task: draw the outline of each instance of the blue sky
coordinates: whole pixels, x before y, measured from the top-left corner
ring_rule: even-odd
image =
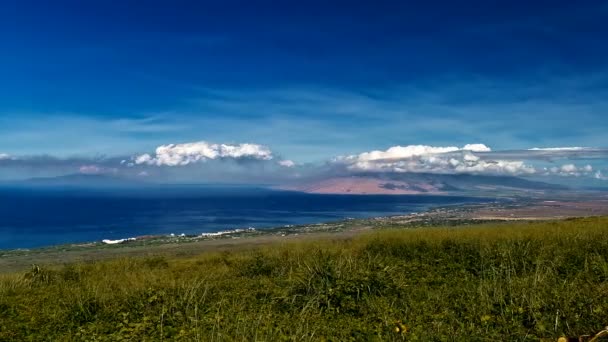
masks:
[[[608,1],[466,1],[428,1],[415,3],[402,1],[332,2],[184,1],[7,1],[0,4],[0,152],[13,156],[50,156],[61,158],[121,157],[153,152],[158,145],[206,141],[229,144],[252,143],[271,147],[275,155],[301,163],[326,161],[339,156],[386,149],[398,145],[462,146],[469,143],[483,143],[495,150],[523,150],[534,147],[583,146],[605,148],[608,115]]]

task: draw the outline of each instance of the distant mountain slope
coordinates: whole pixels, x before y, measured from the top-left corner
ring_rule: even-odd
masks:
[[[457,175],[425,174],[406,173],[402,174],[366,174],[363,173],[351,176],[341,176],[314,180],[281,186],[279,189],[322,194],[442,194],[461,193],[503,193],[542,192],[569,189],[565,186],[529,180],[517,177],[503,176]],[[162,184],[145,182],[138,179],[126,178],[109,175],[95,175],[73,174],[58,177],[34,178],[20,181],[0,183],[3,186],[60,188],[64,187],[79,188],[136,188],[150,186],[158,186]],[[202,185],[188,184],[187,189]],[[181,187],[177,183],[172,186]]]
[[[93,188],[98,187],[131,187],[145,185],[146,183],[137,180],[108,175],[97,175],[75,174],[55,177],[45,177],[35,178],[7,183],[3,183],[4,185],[17,186],[50,187],[89,187]]]
[[[361,177],[339,177],[327,179],[285,187],[283,189],[300,191],[309,193],[330,194],[399,194],[442,193],[441,189],[435,185],[428,183],[410,183],[402,181],[386,180],[368,177]]]
[[[564,186],[528,180],[522,178],[506,176],[449,175],[431,174],[409,174],[400,174],[381,175],[373,174],[360,174],[348,177],[337,177],[318,180],[282,187],[282,189],[300,191],[310,193],[341,194],[444,194],[462,192],[514,191],[536,191],[563,190],[568,188]]]

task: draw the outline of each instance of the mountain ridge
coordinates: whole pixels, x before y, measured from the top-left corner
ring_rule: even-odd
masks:
[[[448,174],[409,174],[393,175],[360,174],[349,176],[339,176],[303,182],[281,187],[280,189],[323,194],[393,194],[397,195],[410,194],[443,194],[469,192],[505,191],[514,192],[530,192],[568,190],[565,186],[530,180],[512,176],[460,175]]]

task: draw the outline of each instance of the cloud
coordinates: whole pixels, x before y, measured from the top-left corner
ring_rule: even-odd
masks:
[[[568,173],[576,172],[579,169],[573,164],[565,164],[567,165],[563,165],[560,169],[561,172]]]
[[[102,168],[96,165],[84,165],[79,168],[79,172],[83,174],[98,174],[102,173]]]
[[[608,180],[608,176],[604,176],[602,172],[599,170],[594,174],[594,178],[600,180]]]
[[[491,148],[483,144],[466,144],[462,149],[464,150],[468,150],[474,152],[491,152]]]
[[[118,174],[121,170],[117,167],[115,159],[105,165],[91,164],[87,165],[83,165],[78,168],[78,172],[82,174],[90,175],[109,174]]]
[[[408,145],[391,147],[385,150],[373,150],[356,154],[340,156],[324,162],[310,163],[281,158],[264,145],[251,143],[233,144],[223,144],[201,141],[188,143],[161,145],[152,153],[108,157],[97,155],[85,155],[63,158],[46,155],[33,156],[0,154],[0,178],[21,178],[55,176],[77,173],[86,174],[110,174],[131,179],[145,177],[151,181],[166,182],[239,182],[280,183],[296,179],[319,178],[366,173],[419,173],[442,174],[503,175],[551,179],[557,181],[561,179],[580,177],[580,181],[592,181],[606,178],[602,172],[608,160],[608,149],[575,147],[555,147],[513,150],[494,150],[484,144]],[[282,151],[285,146],[279,145]]]
[[[585,147],[550,147],[542,148],[534,147],[527,150],[532,151],[579,151],[590,150],[593,148]]]
[[[455,147],[438,147],[423,145],[395,146],[383,151],[374,151],[343,157],[335,158],[334,163],[345,166],[347,170],[357,172],[437,173],[444,174],[464,173],[479,174],[490,174],[499,175],[503,174],[514,175],[527,175],[536,173],[536,169],[522,161],[485,159],[481,158],[472,152],[491,152],[490,148],[483,144],[468,144],[461,148]]]
[[[491,151],[491,149],[483,144],[468,144],[461,148],[453,146],[445,147],[437,147],[425,145],[394,146],[384,151],[374,150],[376,151],[366,152],[362,153],[356,156],[338,157],[339,158],[344,158],[347,160],[355,160],[358,162],[363,162],[383,160],[405,159],[414,157],[431,155],[436,154],[441,154],[460,151],[480,151],[482,152]]]
[[[271,150],[265,146],[247,143],[234,145],[228,144],[218,144],[201,141],[191,143],[162,145],[157,148],[154,156],[147,154],[140,155],[133,158],[135,164],[139,165],[143,164],[161,166],[182,166],[204,161],[218,159],[244,159],[271,160],[273,157]]]
[[[509,160],[531,160],[555,162],[559,160],[604,160],[608,159],[608,149],[604,148],[576,147],[551,147],[547,148],[536,148],[520,150],[491,151],[479,155],[485,158],[489,158]]]
[[[291,160],[282,160],[278,162],[279,165],[284,167],[291,168],[295,167],[296,163]]]
[[[562,176],[573,176],[578,177],[584,175],[591,175],[593,172],[593,168],[591,165],[587,165],[579,167],[574,164],[570,163],[569,164],[565,164],[560,167],[555,166],[550,168],[546,170],[545,174],[555,175]]]

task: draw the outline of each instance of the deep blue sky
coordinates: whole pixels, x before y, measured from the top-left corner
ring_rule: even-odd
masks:
[[[608,1],[467,1],[417,1],[318,2],[198,1],[2,1],[0,9],[0,153],[19,154],[85,155],[100,154],[119,155],[151,151],[159,144],[206,140],[218,142],[250,142],[268,145],[287,158],[304,161],[324,160],[333,156],[409,144],[456,145],[480,142],[500,150],[553,146],[605,146],[608,123]]]

